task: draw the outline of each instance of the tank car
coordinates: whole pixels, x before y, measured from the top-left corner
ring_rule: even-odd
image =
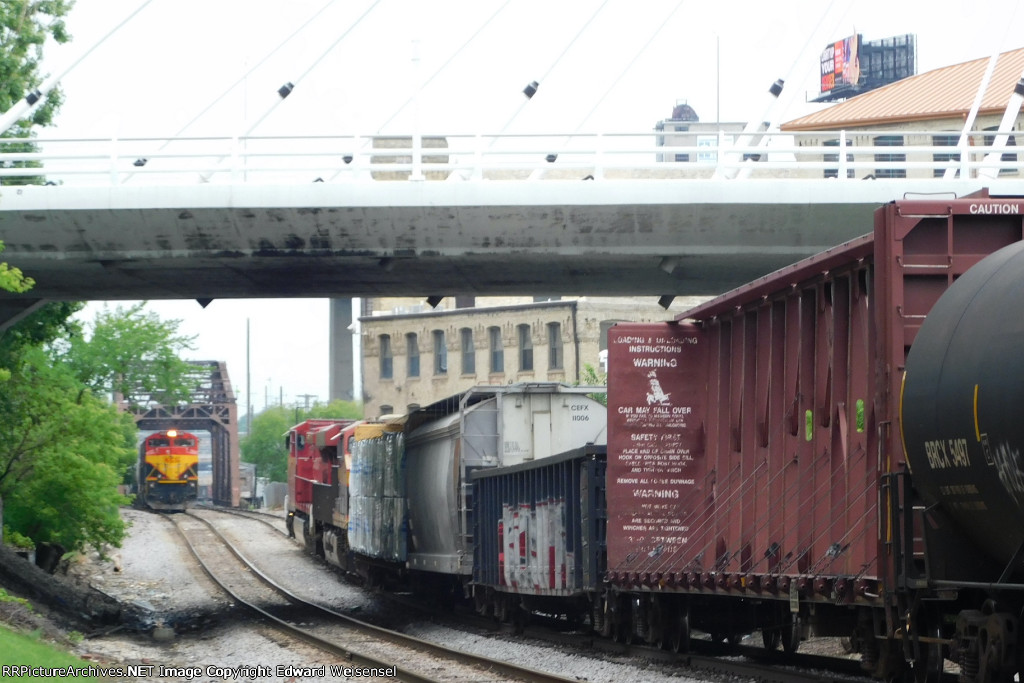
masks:
[[[147,435],[140,444],[137,468],[138,500],[144,505],[152,509],[162,511],[183,511],[197,498],[198,480],[199,438],[191,433],[173,429]]]

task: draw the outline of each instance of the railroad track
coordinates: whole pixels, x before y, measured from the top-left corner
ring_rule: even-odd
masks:
[[[174,525],[207,576],[239,604],[261,616],[274,628],[339,658],[338,665],[391,670],[399,680],[426,683],[445,681],[525,681],[569,683],[576,680],[473,654],[462,652],[373,625],[309,602],[288,591],[266,576],[256,567],[206,519],[192,511],[185,514],[164,517]]]
[[[523,628],[481,617],[472,612],[440,615],[421,602],[411,598],[382,594],[386,598],[405,609],[420,612],[427,618],[458,628],[479,632],[501,631],[510,636],[515,636],[557,647],[614,659],[626,657],[678,668],[678,672],[699,676],[706,674],[708,678],[739,677],[775,683],[818,683],[823,682],[865,683],[873,680],[861,672],[855,660],[800,653],[785,655],[780,652],[767,652],[758,647],[727,646],[694,639],[691,653],[680,655],[643,644],[627,644],[597,637],[592,634],[561,630],[554,625],[534,623]],[[286,536],[281,517],[263,513],[212,507],[206,509],[215,513],[235,515],[264,523]]]

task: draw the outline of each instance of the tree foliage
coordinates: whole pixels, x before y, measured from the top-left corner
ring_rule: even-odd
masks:
[[[117,492],[125,471],[134,461],[134,425],[130,416],[123,414],[84,388],[66,365],[54,363],[41,347],[32,347],[25,350],[4,387],[7,400],[0,402],[0,495],[4,498],[5,525],[38,542],[58,543],[69,549],[81,549],[87,545],[120,544],[125,529],[116,508],[129,501]]]
[[[187,395],[191,365],[173,356],[192,340],[177,333],[178,320],[165,323],[136,307],[101,312],[91,324],[92,338],[86,338],[82,325],[71,317],[81,304],[53,303],[40,308],[13,326],[0,339],[0,368],[7,370],[7,378],[0,382],[0,499],[4,504],[4,525],[37,543],[57,543],[69,549],[120,544],[125,529],[117,508],[128,501],[116,490],[136,459],[135,443],[137,431],[130,415],[119,412],[108,400],[108,394],[125,384],[158,393],[153,387],[166,387]]]
[[[268,478],[272,481],[286,482],[287,470],[287,450],[285,446],[285,433],[293,426],[307,419],[362,419],[362,408],[358,403],[347,401],[336,400],[324,405],[316,405],[309,409],[291,408],[276,406],[268,408],[257,415],[251,420],[249,432],[240,442],[241,459],[246,462],[256,464],[259,476]]]
[[[74,4],[72,0],[4,0],[0,5],[0,111],[6,111],[24,98],[27,93],[41,85],[45,76],[40,71],[44,44],[49,37],[61,45],[72,39],[63,20]],[[63,100],[62,94],[58,88],[53,88],[30,117],[18,123],[5,136],[28,137],[31,126],[50,125]]]
[[[155,313],[145,310],[145,302],[125,308],[119,306],[112,310],[101,310],[90,325],[91,336],[74,335],[58,347],[58,359],[67,364],[82,383],[97,393],[119,395],[128,405],[137,406],[153,402],[165,405],[176,405],[188,402],[194,388],[194,367],[179,356],[182,352],[193,348],[194,337],[179,334],[180,320],[161,320]]]
[[[607,374],[600,371],[591,364],[585,362],[581,376],[581,384],[587,386],[607,386]],[[589,397],[597,401],[603,405],[607,406],[607,392],[588,394]]]

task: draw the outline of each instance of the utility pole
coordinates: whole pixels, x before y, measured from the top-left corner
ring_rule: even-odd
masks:
[[[304,400],[304,409],[309,410],[310,399],[316,399],[318,395],[306,394],[297,394],[296,398]]]

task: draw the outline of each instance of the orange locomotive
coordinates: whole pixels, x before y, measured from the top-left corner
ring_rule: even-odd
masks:
[[[162,511],[182,511],[197,498],[198,484],[198,450],[199,440],[194,434],[173,429],[149,434],[141,443],[137,474],[139,502],[152,509]]]

